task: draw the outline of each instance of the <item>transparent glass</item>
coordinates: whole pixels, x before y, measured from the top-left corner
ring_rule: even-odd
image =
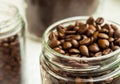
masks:
[[[25,25],[22,18],[21,17],[17,8],[14,6],[10,4],[6,3],[0,3],[0,84],[21,84],[21,69],[22,57],[24,54],[24,46],[25,42],[24,37],[25,36],[24,33],[24,27]]]
[[[116,50],[117,51],[112,52],[109,54],[98,57],[84,58],[71,57],[60,54],[56,52],[48,46],[48,37],[51,31],[54,31],[54,28],[58,25],[60,24],[66,26],[70,24],[75,24],[76,20],[77,21],[85,22],[88,18],[87,16],[84,16],[80,17],[73,17],[59,21],[48,27],[48,28],[45,32],[43,36],[42,43],[43,41],[43,46],[42,53],[40,57],[41,71],[42,84],[119,84],[120,80],[120,58],[119,53],[120,55],[120,49]],[[106,23],[114,24],[120,27],[120,25],[113,21],[109,20],[105,20]]]

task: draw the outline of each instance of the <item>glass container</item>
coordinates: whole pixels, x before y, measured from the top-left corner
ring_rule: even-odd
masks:
[[[41,68],[40,66],[41,72],[42,84],[120,84],[120,58],[119,53],[120,55],[120,49],[118,49],[113,52],[112,52],[109,54],[97,57],[91,57],[87,58],[83,57],[80,58],[76,57],[72,57],[63,55],[56,52],[48,46],[49,36],[50,32],[53,31],[54,31],[55,27],[60,24],[64,26],[66,26],[70,24],[75,24],[76,20],[77,21],[85,22],[88,18],[88,17],[81,16],[83,17],[73,17],[59,21],[55,23],[48,27],[43,36],[42,42],[43,46],[42,53],[40,57],[40,62]],[[111,23],[117,25],[119,28],[120,26],[120,24],[117,23],[113,21],[109,20],[105,20],[105,22],[111,24]]]
[[[25,36],[25,31],[24,27],[25,29],[25,24],[20,14],[19,13],[18,9],[14,5],[7,3],[2,3],[1,1],[0,6],[0,84],[21,84],[22,79],[21,77],[21,73],[22,56],[23,56],[25,51],[24,52]]]

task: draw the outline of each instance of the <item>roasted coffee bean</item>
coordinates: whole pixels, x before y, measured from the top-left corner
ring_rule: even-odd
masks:
[[[81,24],[78,32],[81,34],[85,33],[88,29],[88,25],[86,24]]]
[[[98,17],[95,22],[97,25],[101,25],[104,21],[105,20],[101,17]]]
[[[69,49],[69,53],[75,53],[76,54],[81,52],[77,49]]]
[[[65,54],[65,51],[58,47],[52,49],[56,50],[55,51],[61,54]]]
[[[51,32],[49,36],[49,38],[50,40],[55,39],[57,39],[55,33],[53,32]]]
[[[119,46],[113,46],[112,49],[114,51],[120,48]]]
[[[80,51],[83,56],[89,56],[89,52],[87,46],[83,45],[82,44],[79,48]]]
[[[120,30],[116,30],[114,33],[114,37],[116,38],[120,38]]]
[[[114,40],[114,38],[110,37],[108,40],[109,42],[113,42]]]
[[[104,39],[108,39],[110,37],[106,34],[104,33],[100,33],[99,32],[98,37]]]
[[[102,56],[102,52],[97,52],[96,54],[95,52],[95,57]]]
[[[75,84],[88,84],[82,80],[84,79],[78,78],[75,79]]]
[[[93,44],[91,44],[88,48],[90,49],[88,50],[95,53],[98,52],[100,50],[97,44],[95,43]]]
[[[102,29],[98,32],[103,33],[104,33],[108,34],[109,30],[104,28],[105,29]]]
[[[106,49],[103,51],[103,55],[109,54],[111,51],[111,49],[107,48],[109,49]]]
[[[79,44],[80,42],[80,45],[86,45],[90,44],[91,40],[90,42],[90,38],[85,38],[87,39],[80,40]]]
[[[65,28],[63,26],[59,25],[57,27],[57,31],[63,34],[65,33]]]
[[[91,30],[96,31],[96,27],[95,29],[94,25],[89,25],[88,30]]]
[[[100,25],[96,25],[96,30],[99,31],[101,30],[101,26]]]
[[[95,21],[93,17],[89,17],[86,22],[88,24],[92,25],[96,22]]]
[[[120,38],[119,38],[115,40],[115,44],[119,45],[120,47]]]
[[[79,31],[79,27],[77,26],[72,30]]]
[[[79,45],[78,41],[73,39],[71,42],[74,47],[78,47]]]
[[[99,47],[103,49],[110,47],[109,46],[109,41],[105,39],[99,39],[98,42]]]
[[[49,44],[50,47],[53,48],[60,45],[61,44],[60,41],[56,40],[58,39],[54,39],[50,41]]]
[[[93,37],[95,41],[98,37],[99,32],[97,31],[95,33],[94,31]]]
[[[65,34],[58,32],[58,38],[64,38]]]
[[[113,28],[111,29],[115,29],[113,30],[115,31],[119,29],[116,25],[112,24],[109,25]]]
[[[77,32],[73,30],[69,30],[64,33],[69,34],[75,34]]]
[[[69,42],[64,42],[63,44],[63,48],[66,49],[73,47],[71,46],[73,45]]]
[[[94,33],[94,31],[92,30],[87,30],[86,36],[87,35],[89,37],[93,35]]]
[[[79,21],[78,21],[76,21],[75,24],[75,26],[79,27],[81,23],[82,25],[83,23]]]
[[[79,40],[81,39],[81,36],[79,35],[74,35],[73,34],[72,39]]]

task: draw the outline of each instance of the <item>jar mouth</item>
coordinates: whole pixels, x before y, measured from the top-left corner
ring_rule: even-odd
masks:
[[[88,16],[74,16],[76,17],[72,17],[61,20],[56,22],[48,27],[46,31],[45,31],[43,35],[42,40],[43,45],[45,48],[46,49],[49,51],[51,51],[49,52],[57,56],[68,59],[73,60],[87,60],[88,61],[97,60],[102,59],[100,60],[104,59],[114,56],[114,55],[119,53],[120,52],[120,48],[116,50],[115,51],[110,53],[106,55],[103,55],[99,57],[93,57],[83,58],[85,57],[81,58],[75,57],[70,57],[66,55],[61,54],[55,51],[51,48],[49,47],[48,42],[48,38],[49,40],[48,36],[50,31],[54,29],[57,25],[67,23],[72,21],[76,22],[74,21],[78,21],[81,20],[79,21],[86,20],[90,17]],[[120,26],[120,24],[117,23],[111,20],[107,19],[104,20],[108,22],[109,22],[118,26]]]
[[[19,14],[19,11],[15,5],[7,3],[8,2],[1,2],[0,5],[0,35],[1,37],[0,38],[4,38],[13,33],[13,31],[14,31],[18,32],[20,29],[19,25],[20,27],[21,25],[19,24],[23,21],[22,20]]]

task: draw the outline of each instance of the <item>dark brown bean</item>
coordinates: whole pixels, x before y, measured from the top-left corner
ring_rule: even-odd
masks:
[[[83,56],[89,56],[89,52],[87,46],[83,45],[82,44],[79,48],[80,51]]]
[[[74,35],[73,34],[72,39],[79,40],[81,39],[81,36],[79,35]]]
[[[109,49],[106,49],[103,51],[103,55],[109,54],[111,51],[111,49],[107,48]]]
[[[114,33],[114,37],[116,38],[120,38],[120,30],[116,30]]]
[[[100,33],[99,32],[98,37],[104,39],[108,39],[110,37],[106,34],[104,33]]]
[[[65,28],[63,26],[59,25],[57,27],[57,31],[63,34],[65,33]]]
[[[109,41],[105,39],[99,39],[98,42],[99,47],[103,49],[110,47],[109,46]]]
[[[69,49],[69,53],[75,53],[76,54],[81,52],[77,49]]]
[[[90,38],[85,38],[87,39],[80,40],[79,44],[80,42],[80,45],[86,45],[90,44],[91,40],[90,42]]]
[[[91,30],[96,31],[96,27],[95,29],[94,25],[89,25],[88,29]]]
[[[55,33],[53,32],[51,32],[49,36],[49,38],[50,40],[55,39],[57,39]]]
[[[104,21],[105,20],[101,17],[98,17],[95,22],[97,25],[101,25]]]
[[[109,42],[113,42],[114,40],[114,38],[110,37],[108,40]]]
[[[65,54],[65,51],[58,47],[52,49],[56,50],[55,51],[61,54]]]
[[[93,44],[91,44],[88,48],[90,49],[88,50],[95,53],[98,52],[100,50],[97,44],[95,43]]]
[[[80,78],[76,78],[75,80],[75,84],[86,84],[86,82],[82,81],[84,80]]]
[[[111,29],[115,29],[113,30],[115,31],[119,29],[116,25],[112,24],[109,25],[113,28]]]
[[[86,24],[81,24],[78,32],[81,34],[85,33],[88,29],[88,25]]]
[[[120,38],[116,39],[114,43],[119,46],[120,46]]]
[[[95,33],[94,32],[93,30],[87,30],[87,31],[86,35],[90,37],[91,36]]]
[[[95,41],[98,37],[99,32],[97,31],[95,33],[94,31],[93,37]]]
[[[95,57],[102,56],[102,52],[97,52],[96,54],[95,52]]]
[[[59,41],[55,39],[54,39],[50,41],[49,44],[50,47],[53,48],[60,45],[61,44],[60,41]]]
[[[73,30],[69,30],[69,31],[64,32],[67,34],[75,34],[77,32]]]
[[[94,18],[93,17],[89,17],[86,22],[88,24],[89,24],[93,25],[95,22]]]
[[[78,41],[73,39],[71,42],[74,47],[79,47],[79,45]]]
[[[64,42],[63,44],[63,48],[66,49],[73,47],[71,46],[73,45],[69,42]]]

